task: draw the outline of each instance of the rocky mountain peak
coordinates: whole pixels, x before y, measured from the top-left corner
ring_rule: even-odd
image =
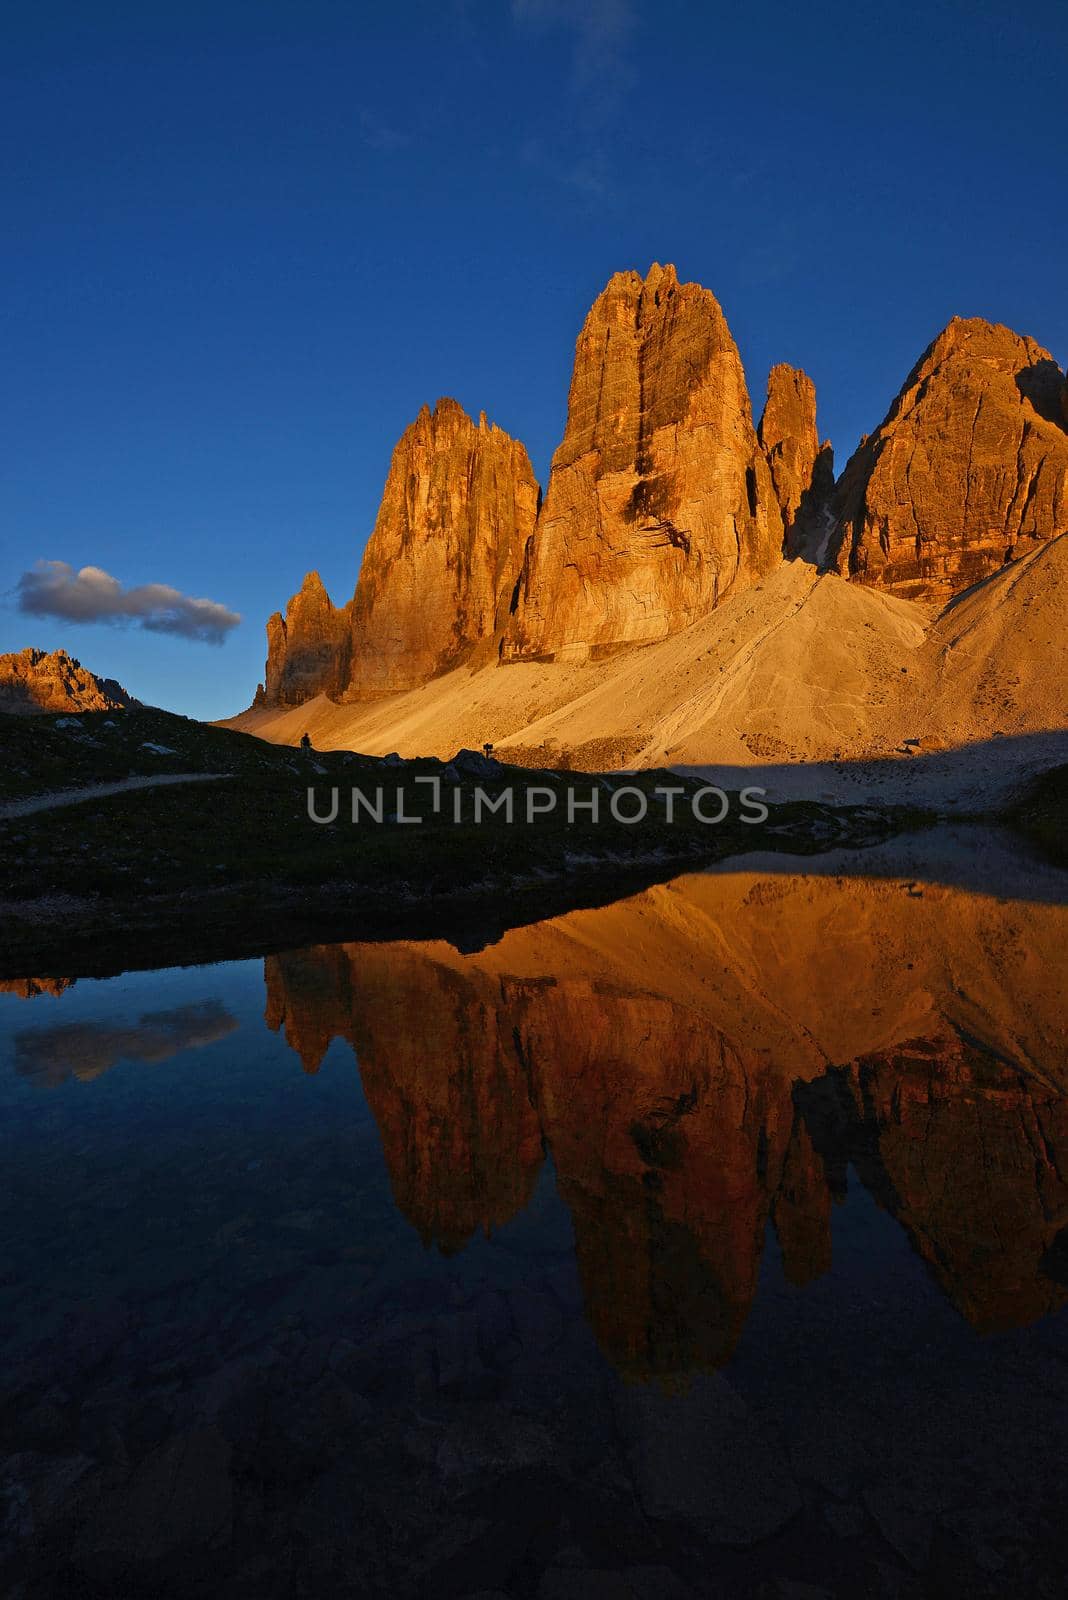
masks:
[[[863,438],[836,486],[831,445],[818,439],[815,385],[805,372],[784,363],[772,368],[758,429],[738,351],[720,304],[709,290],[655,261],[646,272],[615,272],[589,309],[576,343],[564,434],[554,455],[544,503],[524,447],[479,411],[477,423],[449,396],[423,406],[396,445],[352,602],[337,609],[314,572],[268,626],[269,660],[260,703],[294,705],[317,694],[358,701],[414,689],[461,665],[559,660],[581,662],[662,640],[707,617],[726,597],[759,585],[787,557],[796,557],[904,598],[940,602],[1068,529],[1068,382],[1052,356],[1032,339],[980,318],[954,317],[922,355],[877,429]]]
[[[675,266],[671,264],[661,265],[655,261],[650,267],[643,284],[643,296],[651,298],[654,305],[658,305],[661,298],[666,296],[679,289],[679,282]]]
[[[789,557],[808,553],[808,546],[820,537],[823,516],[834,488],[833,451],[829,441],[820,444],[816,419],[816,386],[806,373],[784,363],[770,369],[765,407],[757,433],[767,459],[784,524],[784,550]]]
[[[63,649],[48,652],[28,647],[20,651],[0,655],[0,713],[22,713],[105,711],[118,710],[141,705],[116,680],[96,676]]]
[[[1068,528],[1068,440],[1060,413],[1065,377],[1050,353],[1032,339],[979,318],[954,318],[923,353],[878,429],[865,440],[850,460],[835,493],[835,562],[841,573],[908,598],[944,600]]]
[[[714,295],[696,283],[679,284],[674,268],[653,264],[644,280],[635,272],[615,274],[590,309],[577,342],[564,437],[553,459],[549,486],[526,563],[519,601],[504,646],[504,659],[580,658],[667,636],[713,607],[731,587],[751,581],[781,559],[782,520],[766,461],[756,439],[741,358]]]
[[[350,607],[335,608],[317,570],[307,572],[300,589],[288,602],[285,615],[274,613],[267,622],[268,652],[263,689],[256,696],[256,704],[296,706],[322,693],[337,697],[347,680],[349,660]]]
[[[396,445],[376,523],[367,545],[352,606],[351,665],[345,691],[347,698],[360,699],[415,687],[468,658],[473,649],[502,629],[537,513],[540,492],[524,446],[481,415],[477,426],[455,399],[442,398],[431,413],[425,406]]]

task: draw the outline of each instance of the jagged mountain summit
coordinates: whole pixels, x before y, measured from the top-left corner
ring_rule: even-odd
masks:
[[[339,609],[333,605],[317,571],[307,572],[301,588],[288,602],[285,615],[274,613],[267,622],[268,652],[264,684],[260,686],[254,704],[295,707],[321,693],[337,699],[347,686],[351,649],[351,604]]]
[[[268,627],[268,662],[257,705],[296,706],[320,693],[345,702],[414,689],[464,661],[582,660],[668,637],[776,567],[787,545],[818,520],[831,485],[831,447],[818,445],[812,380],[789,367],[774,369],[759,439],[741,361],[721,308],[711,292],[696,284],[680,284],[674,267],[654,264],[644,279],[635,272],[615,274],[591,308],[577,342],[566,429],[554,459],[544,505],[524,446],[481,417],[477,426],[452,399],[422,410],[397,444],[352,601],[335,608],[314,572]]]
[[[395,448],[378,516],[365,552],[352,605],[352,657],[345,698],[356,700],[416,687],[467,658],[475,647],[504,627],[526,546],[538,514],[539,490],[525,447],[481,416],[477,425],[455,400],[441,398],[432,412],[425,406]]]
[[[321,693],[338,700],[357,701],[411,689],[463,662],[479,644],[503,630],[538,511],[540,492],[525,447],[481,415],[477,425],[456,401],[443,397],[432,411],[425,405],[395,447],[377,519],[365,551],[354,596],[345,607],[334,607],[317,572],[309,572],[285,611],[269,618],[265,682],[257,694],[256,705],[295,707]]]
[[[1065,428],[1065,379],[1053,357],[1033,340],[981,319],[954,319],[921,356],[879,428],[863,442],[848,463],[835,494],[834,562],[843,575],[908,598],[948,600],[952,595],[1068,529],[1068,433]]]
[[[28,648],[17,652],[0,654],[0,712],[21,714],[120,710],[142,704],[113,679],[100,677],[86,669],[63,649],[51,652]]]
[[[1060,591],[1067,545],[1033,568],[1030,562],[1068,530],[1068,385],[1055,360],[1034,341],[980,319],[954,320],[923,354],[879,428],[862,442],[835,485],[831,444],[819,440],[814,382],[793,365],[774,366],[757,428],[737,348],[715,296],[656,263],[647,274],[616,273],[590,309],[577,340],[566,424],[543,502],[524,446],[448,399],[422,411],[397,444],[352,601],[335,608],[315,573],[269,626],[266,682],[256,699],[261,711],[308,706],[309,724],[333,742],[425,750],[488,738],[568,751],[579,763],[703,759],[726,746],[712,711],[733,704],[744,759],[889,750],[920,727],[937,737],[931,706],[960,740],[1057,728],[1063,630],[1049,584]],[[975,609],[1022,683],[1043,676],[1027,707],[994,658],[972,684],[959,652],[909,665],[908,650],[953,628],[934,620],[963,591],[1022,561],[1029,575],[981,596]],[[256,725],[272,738],[300,737],[278,716]],[[1034,634],[1039,613],[1049,637]],[[372,706],[385,699],[385,724]]]
[[[820,444],[816,419],[816,394],[814,382],[803,371],[781,363],[769,373],[766,402],[757,435],[766,456],[784,524],[784,554],[794,557],[808,552],[809,544],[819,539],[834,487],[833,449],[829,441]]]
[[[679,284],[674,267],[654,264],[644,280],[635,272],[615,274],[593,304],[577,342],[564,439],[554,455],[547,494],[525,565],[519,600],[505,640],[504,659],[582,659],[667,637],[709,612],[731,589],[753,583],[782,559],[783,520],[767,463],[757,439],[741,359],[716,297],[697,284]]]

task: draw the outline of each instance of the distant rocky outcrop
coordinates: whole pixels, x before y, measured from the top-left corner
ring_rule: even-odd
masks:
[[[267,622],[268,652],[264,684],[258,690],[255,703],[276,706],[297,706],[323,692],[336,698],[347,684],[350,660],[351,606],[335,608],[317,571],[308,572],[299,591],[289,601],[284,615],[275,612]]]
[[[654,264],[644,280],[636,272],[616,273],[594,303],[577,342],[564,438],[553,459],[550,481],[502,654],[505,660],[597,657],[618,648],[665,638],[710,611],[731,589],[754,581],[782,558],[782,521],[767,462],[756,438],[741,359],[717,299],[699,284],[679,284],[674,267]]]
[[[1062,408],[1064,377],[1051,355],[1031,339],[984,320],[955,318],[921,357],[879,428],[863,442],[848,463],[835,495],[836,528],[831,557],[841,574],[907,598],[944,600],[1068,528],[1068,442]]]
[[[757,435],[767,458],[784,528],[784,551],[789,557],[808,553],[809,543],[817,538],[834,488],[833,450],[829,441],[820,444],[816,421],[816,394],[814,382],[803,371],[782,363],[774,367],[769,374],[766,402]]]
[[[364,555],[352,608],[352,658],[346,698],[359,699],[415,687],[464,660],[477,644],[503,628],[538,510],[539,490],[525,447],[481,416],[477,425],[455,400],[440,399],[432,412],[425,406],[395,448],[378,516]]]
[[[115,680],[96,676],[64,650],[49,652],[28,648],[21,651],[0,655],[0,713],[29,713],[107,711],[139,706],[140,702],[133,697]]]

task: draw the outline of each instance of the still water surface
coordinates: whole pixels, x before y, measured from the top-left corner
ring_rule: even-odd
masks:
[[[1064,885],[1027,862],[976,888],[947,848],[945,869],[919,876],[888,853],[691,875],[610,906],[515,930],[475,953],[442,942],[321,946],[251,961],[77,981],[25,979],[0,992],[0,1370],[0,1592],[36,1597],[464,1595],[535,1597],[1061,1595],[1068,1556],[1068,1070]]]

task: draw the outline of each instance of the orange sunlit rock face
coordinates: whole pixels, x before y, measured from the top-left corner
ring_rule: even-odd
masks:
[[[834,486],[833,451],[829,441],[820,444],[816,422],[816,394],[814,382],[803,372],[784,363],[773,367],[769,375],[766,402],[757,433],[769,464],[773,486],[783,520],[785,553],[789,556],[807,554],[809,545],[818,541]]]
[[[335,1037],[351,1046],[378,1126],[397,1204],[425,1240],[449,1251],[515,1217],[530,1200],[546,1149],[571,1220],[588,1318],[604,1351],[624,1373],[667,1380],[724,1364],[737,1344],[753,1300],[769,1221],[774,1226],[788,1280],[804,1285],[832,1263],[832,1205],[849,1165],[903,1228],[959,1310],[981,1330],[1027,1322],[1062,1303],[1066,1290],[1045,1265],[1068,1209],[1068,1099],[1061,1025],[1064,979],[1055,955],[1068,932],[1066,909],[881,880],[788,878],[742,873],[687,877],[617,904],[510,931],[499,943],[468,956],[441,942],[330,946],[266,959],[269,1021],[314,1071]]]
[[[674,267],[654,264],[644,280],[635,272],[616,273],[591,308],[577,342],[564,438],[554,457],[547,494],[528,554],[516,610],[504,646],[504,659],[580,659],[669,636],[711,610],[730,590],[750,584],[780,561],[784,527],[767,462],[757,440],[742,363],[722,310],[712,293],[696,284],[679,284]]]
[[[615,272],[587,314],[576,344],[564,436],[553,458],[544,504],[523,444],[446,398],[421,412],[398,440],[352,601],[335,608],[315,573],[268,626],[268,661],[256,706],[292,708],[320,695],[352,706],[415,690],[456,668],[486,669],[474,701],[503,707],[497,739],[558,711],[559,675],[539,676],[535,694],[513,707],[494,669],[516,663],[556,663],[573,668],[668,639],[709,618],[726,598],[760,590],[770,610],[756,647],[785,681],[797,670],[777,659],[799,596],[780,568],[793,559],[917,605],[881,614],[893,638],[932,626],[931,602],[943,605],[963,590],[1068,532],[1068,384],[1055,359],[1032,339],[981,319],[954,319],[923,354],[878,428],[863,440],[835,484],[832,446],[818,441],[815,384],[800,368],[773,366],[758,429],[737,346],[715,295],[655,262],[647,274]],[[887,695],[882,670],[855,652],[857,738]],[[861,617],[867,602],[828,595],[822,601],[845,617]],[[789,708],[772,736],[788,749]],[[844,749],[856,742],[848,725],[834,739]]]
[[[317,571],[308,572],[300,589],[288,602],[285,616],[275,612],[267,623],[268,652],[264,682],[255,703],[276,706],[299,706],[320,693],[337,697],[347,682],[350,657],[351,607],[335,608]]]
[[[100,677],[89,671],[62,649],[50,652],[30,648],[0,655],[0,713],[87,712],[121,710],[140,704],[114,679]]]
[[[482,416],[476,424],[456,401],[445,398],[422,410],[395,446],[376,523],[365,548],[354,598],[344,607],[334,607],[317,572],[309,572],[299,593],[267,623],[268,651],[264,683],[255,704],[295,707],[322,693],[333,699],[363,700],[416,687],[469,658],[476,646],[503,630],[538,509],[539,489],[524,446]]]
[[[978,319],[954,318],[919,360],[880,426],[863,442],[846,467],[835,494],[837,566],[842,574],[901,596],[942,601],[1068,529],[1068,438],[1061,409],[1064,376],[1048,351],[1010,329]]]
[[[352,655],[346,697],[360,699],[415,687],[467,659],[476,645],[489,639],[504,626],[538,508],[539,490],[524,446],[482,416],[476,424],[454,400],[440,399],[432,413],[426,406],[396,445],[376,523],[367,545],[352,606]]]

